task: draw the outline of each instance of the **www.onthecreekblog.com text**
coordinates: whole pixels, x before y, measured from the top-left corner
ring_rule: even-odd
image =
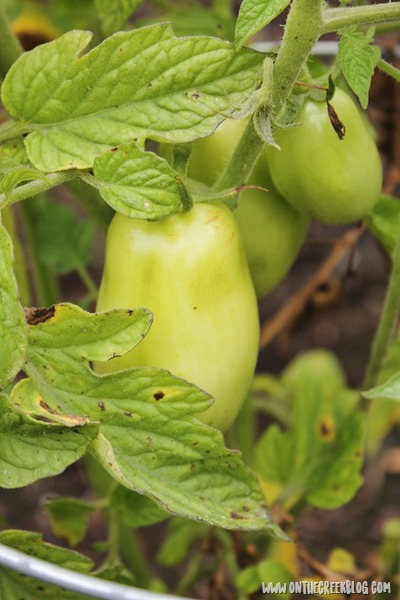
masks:
[[[347,580],[339,582],[329,581],[296,581],[288,583],[284,583],[278,582],[274,583],[262,582],[262,592],[265,594],[293,594],[316,595],[321,596],[335,594],[341,594],[345,595],[356,594],[362,595],[391,593],[391,583],[383,581],[362,581]]]

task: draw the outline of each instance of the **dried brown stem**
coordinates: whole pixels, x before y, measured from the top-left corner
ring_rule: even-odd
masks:
[[[274,317],[263,325],[261,329],[260,340],[260,349],[264,348],[279,334],[291,327],[296,320],[304,313],[311,300],[322,286],[326,284],[332,274],[344,258],[349,255],[365,231],[365,225],[347,231],[335,244],[331,253],[324,261],[317,271],[295,295],[278,311]]]

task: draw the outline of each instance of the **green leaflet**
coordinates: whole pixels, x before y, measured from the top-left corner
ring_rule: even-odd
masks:
[[[162,369],[152,368],[137,368],[99,376],[92,371],[88,361],[101,361],[126,352],[142,339],[151,323],[151,314],[145,309],[111,311],[92,315],[73,305],[66,304],[34,311],[27,315],[30,326],[28,355],[25,370],[29,377],[18,383],[12,394],[10,410],[14,420],[21,420],[36,430],[41,443],[50,436],[43,437],[42,427],[50,433],[54,429],[67,433],[81,431],[91,436],[90,452],[111,476],[127,488],[148,496],[168,512],[230,529],[258,530],[264,529],[275,535],[282,535],[271,519],[256,477],[242,462],[238,453],[225,448],[222,434],[196,420],[193,415],[208,408],[212,399],[202,390]],[[43,457],[41,470],[37,478],[43,477],[47,461]],[[22,461],[29,449],[20,448],[19,455]],[[50,460],[49,475],[54,466]]]
[[[363,32],[354,27],[349,27],[339,32],[340,36],[338,58],[338,62],[349,85],[358,97],[364,110],[368,105],[370,82],[376,66],[380,58],[381,53],[379,47],[370,45],[373,41],[373,28]]]
[[[72,31],[21,56],[9,71],[2,87],[2,100],[10,115],[24,124],[29,132],[25,142],[29,157],[34,166],[46,172],[76,168],[91,167],[96,156],[111,148],[140,137],[172,142],[186,142],[211,133],[225,117],[250,106],[252,95],[260,83],[263,55],[247,48],[236,53],[232,44],[213,37],[175,37],[169,24],[162,24],[114,34],[88,53],[81,56],[91,38],[91,33],[86,31]]]
[[[263,3],[258,0],[244,0],[241,4],[235,30],[235,43],[237,48],[241,48],[247,39],[256,34],[282,12],[289,4],[291,0],[265,0]]]
[[[346,388],[343,373],[334,356],[326,351],[309,351],[297,357],[284,372],[282,381],[286,389],[286,398],[292,402],[291,426],[284,432],[276,425],[270,426],[257,444],[255,452],[256,470],[265,481],[277,484],[281,489],[281,500],[291,506],[301,500],[319,508],[330,509],[338,507],[351,499],[362,483],[360,471],[362,465],[364,434],[364,417],[358,409],[358,392]]]
[[[13,270],[13,252],[11,239],[0,221],[0,354],[1,358],[0,365],[0,389],[5,388],[8,383],[12,381],[21,368],[24,361],[27,341],[27,331],[26,324],[22,308],[19,302],[18,290]]]

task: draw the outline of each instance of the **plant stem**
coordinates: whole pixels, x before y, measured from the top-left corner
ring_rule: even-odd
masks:
[[[225,169],[213,187],[216,192],[237,187],[245,184],[263,147],[264,143],[259,137],[255,130],[252,119],[250,120]]]
[[[274,113],[278,114],[284,105],[311,51],[323,31],[322,0],[293,0],[286,24],[283,39],[275,62],[273,74],[274,81],[273,90],[273,103]]]
[[[334,8],[326,9],[323,14],[324,26],[323,33],[334,32],[344,27],[369,23],[374,23],[384,21],[400,19],[400,2],[388,3],[362,6],[339,8]]]
[[[60,297],[58,283],[53,270],[41,261],[38,246],[38,241],[37,234],[35,230],[37,221],[37,212],[36,207],[33,202],[27,202],[24,206],[21,212],[21,218],[24,236],[26,242],[27,250],[26,255],[28,258],[32,275],[32,282],[34,293],[34,302],[39,306],[49,306],[58,302]]]
[[[297,79],[299,74],[322,30],[322,0],[293,0],[286,24],[284,37],[277,56],[273,71],[273,78],[272,101],[274,113],[278,114],[284,105]],[[255,164],[264,144],[256,132],[252,120],[247,126],[238,145],[224,171],[214,186],[215,191],[220,191],[224,189],[230,189],[245,184]]]
[[[396,81],[400,81],[400,70],[388,62],[383,59],[380,59],[377,65],[378,68],[383,72],[395,79]]]
[[[363,385],[363,389],[369,389],[378,383],[378,378],[383,364],[397,324],[400,308],[400,234],[398,236],[393,258],[393,265],[382,314],[378,328],[375,336]]]
[[[52,188],[62,184],[76,177],[77,177],[77,172],[72,170],[57,173],[47,174],[45,180],[35,180],[20,186],[11,191],[8,195],[4,194],[0,194],[0,208],[31,197],[46,191]]]
[[[4,226],[7,230],[12,240],[14,257],[14,271],[18,286],[21,304],[25,306],[30,306],[32,303],[28,277],[24,255],[24,250],[17,232],[16,217],[14,209],[16,207],[7,207],[1,211],[1,219]]]
[[[98,294],[98,290],[97,286],[95,282],[91,276],[85,265],[81,264],[76,264],[75,268],[81,280],[84,284],[86,288],[89,293],[90,300],[95,299]]]
[[[12,30],[6,10],[4,2],[0,2],[0,37],[1,41],[0,64],[0,77],[4,78],[12,64],[17,60],[22,53],[23,50],[18,40]]]

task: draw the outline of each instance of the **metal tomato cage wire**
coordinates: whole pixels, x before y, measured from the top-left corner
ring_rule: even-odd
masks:
[[[101,600],[191,600],[182,597],[154,592],[107,581],[90,575],[81,574],[30,556],[0,543],[0,565],[36,579],[52,584],[64,589],[72,591]],[[318,56],[325,57],[332,57],[337,54],[338,44],[334,41],[321,41],[316,44],[313,53]],[[276,42],[256,42],[252,46],[259,51],[267,52],[277,45]],[[395,56],[400,58],[400,46],[396,46],[395,51]]]
[[[191,600],[173,595],[162,594],[107,581],[88,575],[81,574],[30,556],[0,543],[0,565],[47,583],[53,584],[62,588],[102,600]]]

